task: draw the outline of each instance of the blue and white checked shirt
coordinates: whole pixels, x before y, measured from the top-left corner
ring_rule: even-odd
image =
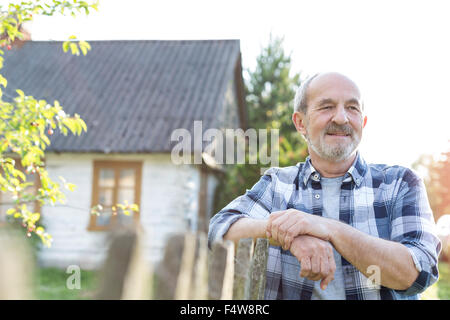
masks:
[[[401,291],[387,288],[382,286],[377,288],[372,285],[363,274],[342,257],[342,267],[344,278],[346,299],[351,300],[378,299],[418,299],[421,292],[438,280],[438,270],[437,265],[441,244],[436,234],[433,215],[429,205],[425,187],[422,180],[410,169],[399,166],[389,166],[382,164],[367,164],[358,152],[354,162],[345,175],[341,188],[340,197],[339,220],[346,223],[367,234],[388,240],[399,242],[407,247],[419,272],[419,276],[410,288]],[[208,237],[209,245],[215,241],[221,241],[231,225],[237,220],[243,217],[258,219],[267,219],[271,212],[293,208],[311,214],[322,215],[321,175],[313,168],[309,156],[304,163],[284,168],[270,168],[252,188],[226,206],[211,219]],[[279,247],[270,246],[267,266],[265,299],[311,299],[314,282],[299,276],[300,263],[290,252]]]

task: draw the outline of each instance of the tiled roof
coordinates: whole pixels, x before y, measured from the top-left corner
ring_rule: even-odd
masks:
[[[216,125],[223,106],[224,96],[229,81],[235,79],[235,67],[240,72],[240,49],[239,40],[157,41],[88,41],[93,49],[85,56],[75,56],[69,53],[63,53],[62,42],[50,41],[29,41],[20,49],[5,52],[4,68],[0,71],[8,80],[7,94],[14,95],[17,88],[38,99],[44,99],[51,103],[55,100],[59,101],[68,114],[78,113],[86,122],[89,131],[79,136],[69,135],[65,137],[56,132],[51,138],[52,143],[48,150],[59,152],[115,152],[126,153],[167,152],[171,150],[170,135],[175,128],[185,128],[193,132],[193,120],[203,120],[203,130]],[[242,81],[242,77],[239,73],[238,81]]]

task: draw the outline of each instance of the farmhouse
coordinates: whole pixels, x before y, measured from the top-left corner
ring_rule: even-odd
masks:
[[[127,227],[135,224],[144,232],[146,255],[150,261],[158,261],[162,256],[162,249],[166,239],[173,232],[192,230],[206,230],[213,206],[213,196],[220,174],[217,169],[205,164],[174,164],[171,160],[171,151],[174,144],[170,134],[179,127],[193,131],[194,121],[202,121],[203,130],[210,128],[247,128],[241,64],[240,45],[239,40],[203,40],[198,41],[89,41],[92,49],[86,56],[76,56],[63,52],[62,42],[28,41],[20,48],[6,52],[2,73],[8,80],[6,94],[13,96],[17,87],[38,99],[44,99],[51,103],[57,99],[68,114],[79,114],[86,122],[88,131],[80,136],[64,136],[57,131],[52,135],[45,162],[50,175],[56,180],[61,176],[78,186],[74,192],[66,191],[67,201],[65,205],[46,206],[39,208],[44,226],[54,239],[52,246],[41,250],[38,261],[44,266],[56,266],[64,268],[73,263],[83,268],[99,268],[105,258],[108,245],[108,231],[112,226]],[[112,205],[126,202],[139,204],[140,211],[129,216],[112,214]],[[92,215],[89,209],[100,203],[104,209],[100,216]],[[5,208],[1,207],[0,216],[5,214]],[[193,152],[202,152],[194,148]]]

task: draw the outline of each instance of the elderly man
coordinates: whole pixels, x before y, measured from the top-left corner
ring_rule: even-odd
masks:
[[[208,239],[210,243],[224,239],[236,242],[243,238],[254,238],[267,237],[270,241],[265,299],[419,299],[419,294],[438,279],[437,262],[441,244],[435,233],[435,225],[423,182],[412,170],[403,167],[378,164],[367,164],[357,150],[367,118],[364,114],[360,91],[354,82],[345,76],[337,73],[323,73],[310,78],[298,89],[292,119],[296,128],[307,140],[309,155],[305,162],[287,168],[270,168],[252,188],[229,204],[211,219]]]

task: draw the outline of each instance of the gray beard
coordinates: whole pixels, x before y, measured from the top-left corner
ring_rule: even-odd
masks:
[[[305,137],[307,141],[310,148],[322,158],[326,160],[335,162],[342,161],[348,158],[355,151],[358,146],[360,142],[360,137],[356,137],[353,135],[351,135],[351,140],[350,144],[333,146],[327,145],[324,141],[324,136],[322,135],[319,139],[318,144],[313,143],[308,134]]]

